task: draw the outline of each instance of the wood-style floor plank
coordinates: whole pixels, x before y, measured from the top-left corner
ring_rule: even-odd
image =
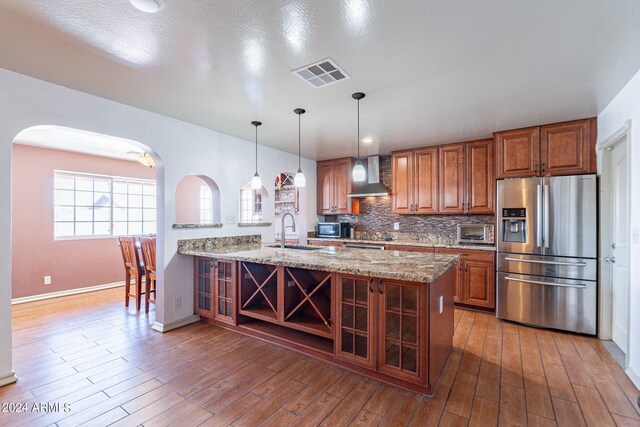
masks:
[[[640,413],[635,401],[640,393],[599,341],[589,337],[532,328],[502,321],[489,314],[455,309],[454,347],[433,397],[421,396],[277,346],[200,322],[162,335],[152,330],[154,307],[148,316],[123,307],[120,288],[92,293],[92,305],[87,307],[86,296],[72,296],[14,306],[13,317],[15,366],[20,382],[0,389],[0,402],[71,403],[71,412],[0,413],[0,426],[143,425],[147,427],[170,426],[363,426],[535,426],[640,425]]]

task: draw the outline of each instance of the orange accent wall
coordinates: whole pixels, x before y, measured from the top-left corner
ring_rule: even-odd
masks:
[[[54,240],[53,178],[54,170],[58,170],[148,179],[155,179],[155,171],[147,168],[136,162],[15,144],[12,150],[12,201],[13,205],[12,220],[12,297],[17,298],[117,282],[124,280],[124,271],[117,238],[108,238],[65,240]],[[52,285],[44,285],[44,276],[52,276]]]

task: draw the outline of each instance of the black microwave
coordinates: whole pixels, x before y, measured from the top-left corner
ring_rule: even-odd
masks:
[[[317,226],[317,237],[326,238],[350,238],[350,232],[351,224],[347,222],[320,222]]]

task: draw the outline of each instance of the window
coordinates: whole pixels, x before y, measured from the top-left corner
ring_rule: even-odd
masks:
[[[249,223],[262,222],[263,218],[262,201],[262,195],[260,191],[252,189],[250,183],[246,183],[241,189],[240,223]]]
[[[213,223],[213,210],[212,191],[208,185],[201,185],[200,190],[200,224],[209,224]]]
[[[129,234],[147,234],[156,232],[156,185],[154,181],[117,177],[61,172],[55,171],[54,176],[54,238],[105,236],[115,236]]]

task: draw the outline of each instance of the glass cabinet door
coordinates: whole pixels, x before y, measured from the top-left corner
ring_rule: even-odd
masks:
[[[374,292],[373,279],[349,276],[339,276],[337,293],[338,305],[338,326],[336,330],[336,357],[371,368],[375,367],[375,347],[373,342],[374,330]]]
[[[195,260],[195,313],[208,318],[213,318],[213,278],[212,274],[214,261],[208,258],[196,257]]]
[[[233,290],[235,262],[231,261],[222,261],[218,260],[216,263],[216,270],[215,274],[216,280],[216,284],[215,288],[216,292],[216,308],[216,320],[219,320],[227,322],[233,322],[234,316],[234,310],[233,303],[234,299],[233,294]]]
[[[422,375],[420,363],[422,335],[420,313],[425,310],[421,306],[421,290],[419,285],[402,284],[390,282],[382,282],[382,291],[380,309],[381,320],[380,325],[381,329],[380,358],[380,369],[390,371],[396,376],[403,376],[414,380]]]

